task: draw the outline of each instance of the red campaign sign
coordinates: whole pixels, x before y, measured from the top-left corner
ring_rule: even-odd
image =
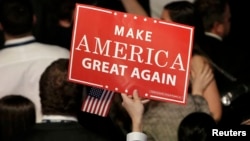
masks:
[[[69,72],[69,81],[89,85],[123,93],[132,94],[133,90],[137,89],[140,95],[145,98],[167,102],[171,102],[185,104],[189,78],[189,63],[192,52],[193,36],[194,28],[191,26],[165,22],[161,20],[151,18],[97,7],[83,4],[76,4],[76,9],[74,26],[72,38]]]

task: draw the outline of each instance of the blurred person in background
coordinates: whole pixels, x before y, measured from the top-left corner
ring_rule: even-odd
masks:
[[[3,141],[23,141],[30,132],[30,131],[33,127],[35,124],[36,119],[35,106],[33,102],[27,98],[21,95],[18,95],[10,94],[5,96],[0,99],[0,140]]]
[[[77,116],[80,111],[81,106],[82,94],[84,86],[79,84],[73,83],[68,81],[68,71],[69,59],[58,59],[51,63],[46,69],[41,76],[39,84],[39,95],[41,100],[42,110],[42,123],[38,123],[34,125],[34,127],[27,138],[27,141],[46,141],[51,140],[70,141],[68,140],[77,141],[107,141],[107,139],[90,130],[89,130],[80,124]],[[84,122],[89,122],[88,120]]]
[[[0,52],[0,86],[0,98],[11,93],[18,93],[30,99],[35,104],[36,108],[36,114],[37,122],[41,122],[41,107],[39,95],[39,88],[38,90],[40,76],[45,69],[50,63],[59,58],[69,58],[69,51],[59,46],[41,43],[37,41],[35,37],[32,32],[33,27],[36,22],[36,16],[34,15],[33,6],[29,0],[0,0],[0,29],[4,35],[4,45]]]

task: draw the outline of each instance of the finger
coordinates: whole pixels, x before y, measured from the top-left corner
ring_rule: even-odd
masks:
[[[207,73],[211,72],[211,67],[207,64],[206,64],[203,69],[204,74],[205,73]]]
[[[129,98],[127,94],[123,93],[121,93],[121,98],[122,96],[123,101],[127,101]]]
[[[214,75],[212,74],[210,75],[209,75],[207,79],[209,80],[210,83],[214,78]]]
[[[208,79],[212,79],[214,75],[213,76],[213,72],[210,66],[207,66],[205,71],[204,74],[205,72],[205,77]]]
[[[202,63],[202,65],[201,63],[199,69],[196,69],[197,72],[195,73],[200,74],[203,72],[206,65],[207,64]]]
[[[133,98],[136,100],[140,100],[140,98],[137,90],[134,90],[133,93]]]
[[[203,71],[201,75],[205,77],[206,78],[208,78],[213,75],[211,67],[208,65],[204,66],[204,67]]]
[[[191,79],[195,77],[195,71],[193,70],[192,69],[190,75],[191,73],[190,77],[191,75]]]
[[[144,104],[145,104],[149,102],[151,100],[147,99],[144,99],[140,101]]]

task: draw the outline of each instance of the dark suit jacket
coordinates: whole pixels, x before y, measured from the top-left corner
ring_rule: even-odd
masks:
[[[30,133],[31,134],[27,137],[27,141],[108,141],[108,140],[84,128],[79,123],[75,122],[71,122],[69,123],[44,123],[36,124],[34,128]]]
[[[204,41],[202,45],[200,46],[201,48],[205,53],[212,61],[214,63],[220,68],[222,69],[231,75],[237,78],[235,75],[234,70],[233,63],[232,65],[230,59],[231,61],[232,57],[230,53],[229,55],[229,50],[231,50],[223,41],[219,40],[216,38],[209,36],[206,35],[204,39]],[[216,69],[214,66],[214,76],[216,80],[218,88],[220,92],[228,91],[235,84],[222,73]]]
[[[247,76],[243,74],[246,74],[250,72],[243,72],[246,71],[242,66],[243,65],[241,61],[239,61],[241,56],[236,52],[234,48],[215,38],[210,36],[205,36],[205,41],[203,46],[201,46],[202,50],[208,55],[211,60],[221,68],[229,73],[234,76],[237,80],[236,82],[232,82],[216,69],[214,69],[214,76],[219,90],[221,95],[225,94],[227,92],[233,92],[237,97],[231,104],[230,106],[224,106],[223,109],[223,113],[222,118],[219,124],[223,126],[228,125],[239,125],[244,117],[249,114],[248,113],[249,109],[245,108],[250,106],[249,100],[250,96],[250,92],[246,93],[242,92],[245,90],[238,90],[237,88],[240,84],[244,83],[249,85],[248,79],[242,78]],[[238,46],[233,46],[236,47]],[[242,75],[243,77],[240,76]],[[239,93],[236,92],[241,92]]]

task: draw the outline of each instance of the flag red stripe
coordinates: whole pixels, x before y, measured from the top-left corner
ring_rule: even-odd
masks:
[[[94,114],[96,114],[100,116],[105,116],[103,117],[107,116],[109,111],[114,94],[114,92],[113,91],[105,90],[104,90],[100,99],[92,97],[93,96],[87,96],[85,100],[83,101],[82,110],[83,111],[88,112]]]
[[[114,92],[110,91],[109,91],[105,98],[105,102],[107,103],[102,103],[102,109],[99,113],[99,115],[103,116],[107,116],[109,107],[111,106],[111,102],[113,97]]]

